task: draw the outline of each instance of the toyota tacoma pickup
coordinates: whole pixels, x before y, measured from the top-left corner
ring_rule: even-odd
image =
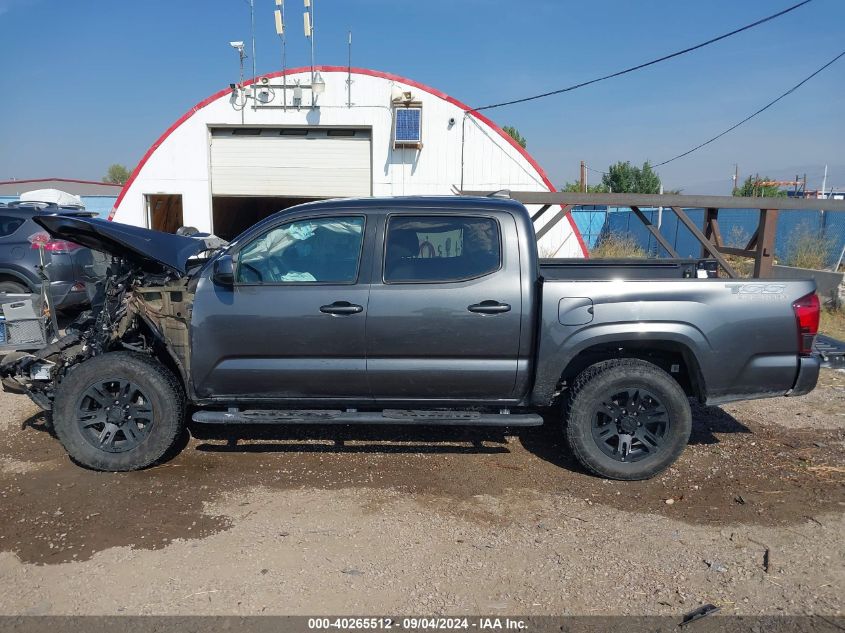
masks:
[[[558,421],[574,456],[590,473],[622,480],[647,479],[671,465],[686,446],[691,429],[690,397],[710,405],[745,399],[806,394],[816,386],[820,364],[811,350],[820,315],[813,281],[734,280],[706,273],[707,262],[668,260],[649,262],[540,260],[530,215],[520,203],[503,198],[416,197],[325,201],[296,206],[261,221],[222,249],[210,250],[206,241],[90,218],[54,215],[34,219],[55,239],[69,241],[110,254],[112,261],[91,308],[42,351],[8,355],[0,365],[5,390],[26,394],[51,413],[55,434],[75,463],[97,470],[124,471],[148,467],[170,454],[190,418],[197,424],[344,424],[537,426],[550,419]]]

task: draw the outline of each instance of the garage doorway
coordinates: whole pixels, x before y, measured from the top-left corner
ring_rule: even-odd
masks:
[[[175,233],[184,224],[182,195],[178,194],[146,194],[147,222],[148,227],[154,230],[170,233]]]
[[[212,201],[213,233],[219,237],[231,241],[241,233],[256,223],[277,212],[296,205],[321,199],[317,198],[266,196],[256,197],[220,196],[214,196]]]
[[[276,212],[304,202],[335,197],[364,197],[372,195],[372,132],[370,128],[300,127],[227,127],[210,129],[210,159],[213,233],[229,241],[260,220]]]

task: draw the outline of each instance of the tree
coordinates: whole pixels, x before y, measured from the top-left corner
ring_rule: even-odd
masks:
[[[103,182],[122,185],[126,183],[130,176],[130,172],[123,164],[112,164],[108,169],[106,176],[103,178]]]
[[[633,165],[628,161],[620,162],[608,167],[608,171],[602,178],[602,183],[614,193],[629,193],[656,194],[660,193],[661,182],[659,177],[647,160],[641,168]]]
[[[527,142],[525,138],[519,133],[518,129],[512,126],[504,126],[502,130],[512,138],[524,149],[527,147]]]
[[[765,185],[759,184],[771,180],[767,177],[762,177],[756,176],[754,177],[748,176],[741,187],[734,189],[733,196],[754,197],[785,197],[787,193],[780,189],[777,185]]]
[[[576,181],[572,182],[567,182],[560,190],[564,192],[573,192],[575,193],[582,192],[580,182]],[[587,185],[587,189],[586,193],[608,193],[609,191],[607,187],[602,183],[592,185]]]

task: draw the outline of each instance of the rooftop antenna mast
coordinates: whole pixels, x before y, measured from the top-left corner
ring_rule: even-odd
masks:
[[[312,0],[304,0],[305,13],[304,14],[304,27],[305,37],[309,39],[310,43],[310,57],[311,75],[313,81],[314,71],[314,6]]]
[[[255,27],[255,21],[254,0],[244,0],[250,8],[251,30],[251,42],[252,64],[252,77],[256,78],[256,50]]]
[[[352,77],[351,73],[352,51],[352,32],[351,28],[348,32],[348,75],[346,83],[347,83],[347,107],[351,108],[352,103],[351,100],[351,95]]]
[[[315,0],[304,0],[305,13],[304,14],[304,30],[306,38],[310,39],[311,59],[311,108],[316,107],[316,97],[325,90],[325,84],[323,79],[319,72],[315,72],[314,57],[315,57],[314,24],[314,8]]]
[[[286,110],[287,100],[286,91],[287,87],[286,66],[286,37],[284,29],[284,0],[275,0],[276,8],[274,13],[275,17],[275,23],[276,31],[280,38],[281,42],[282,58],[281,56],[282,72],[283,102],[283,110]]]

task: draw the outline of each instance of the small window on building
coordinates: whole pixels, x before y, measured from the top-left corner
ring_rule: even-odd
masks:
[[[409,146],[416,147],[421,147],[421,126],[422,106],[397,106],[394,110],[394,145],[397,147],[405,147]]]
[[[245,136],[260,136],[262,131],[260,128],[233,128],[232,131],[232,135]]]
[[[283,136],[307,136],[309,132],[309,128],[283,128],[279,133]]]
[[[354,137],[357,132],[353,129],[327,129],[327,136],[332,137]]]
[[[495,220],[487,218],[443,216],[396,216],[389,219],[385,249],[384,280],[389,283],[410,282],[454,282],[482,276],[498,270],[501,264],[501,244],[498,224]]]
[[[11,235],[16,232],[18,228],[23,225],[24,219],[11,216],[0,216],[0,237],[6,237]]]

